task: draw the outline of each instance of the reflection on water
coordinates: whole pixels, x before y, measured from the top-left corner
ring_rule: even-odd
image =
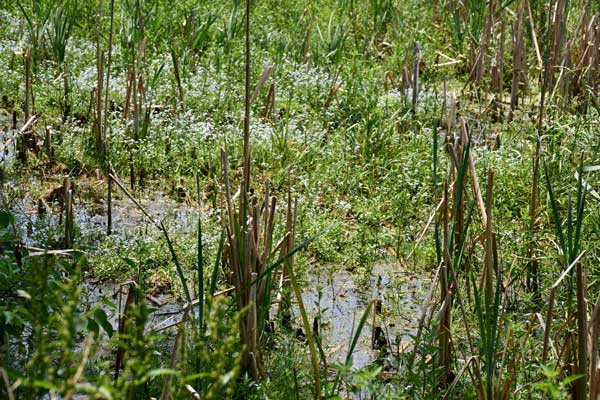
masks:
[[[420,315],[424,289],[424,282],[413,274],[403,271],[394,263],[380,263],[375,265],[365,282],[359,283],[350,271],[333,267],[329,270],[321,270],[308,274],[307,280],[304,284],[303,299],[311,322],[320,312],[321,336],[324,351],[330,363],[344,363],[352,338],[370,300],[381,300],[381,313],[375,317],[375,327],[381,328],[383,337],[389,346],[384,346],[392,351],[400,346],[409,342],[409,335],[416,333],[415,323]],[[373,312],[367,319],[352,356],[352,365],[354,369],[359,369],[367,366],[376,360],[381,351],[372,348],[373,329]],[[297,321],[301,320],[296,309]]]

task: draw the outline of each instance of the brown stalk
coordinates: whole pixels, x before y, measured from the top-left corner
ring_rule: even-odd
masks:
[[[303,45],[304,64],[309,68],[312,63],[312,56],[311,43],[312,23],[312,19],[309,23],[304,36]],[[306,14],[309,11],[305,11]]]
[[[180,60],[173,50],[172,54],[172,58],[174,69],[174,75],[176,80],[178,100],[181,111],[183,114],[185,111],[185,100],[181,77],[181,69]]]
[[[595,38],[593,48],[591,60],[590,65],[593,66],[593,72],[590,76],[590,86],[593,90],[593,94],[597,95],[598,91],[599,84],[600,78],[600,33],[600,13],[595,14],[594,36]]]
[[[535,246],[533,238],[534,233],[537,229],[538,190],[539,182],[539,167],[541,152],[541,139],[543,132],[543,125],[545,106],[545,99],[548,82],[551,76],[551,66],[553,58],[549,49],[547,49],[543,74],[538,116],[537,125],[537,136],[535,142],[535,151],[533,161],[533,165],[531,193],[529,208],[529,228],[530,236],[528,247],[528,255],[527,282],[528,290],[533,293],[536,301],[540,301],[539,292],[538,261],[535,255]]]
[[[485,265],[484,267],[486,272],[485,287],[486,292],[485,296],[489,304],[492,304],[494,296],[494,276],[493,276],[495,268],[494,261],[493,239],[492,228],[492,214],[493,192],[493,170],[490,168],[487,175],[486,198],[486,209],[487,221],[485,233],[486,238],[485,241]]]
[[[449,268],[453,282],[452,285],[455,289],[456,297],[461,311],[461,315],[464,323],[467,339],[471,353],[474,354],[476,353],[475,343],[471,335],[471,329],[469,324],[466,311],[458,282],[458,278],[451,259],[449,253],[446,254],[449,260]],[[475,371],[479,383],[479,387],[478,387],[480,398],[483,398],[485,392],[481,372],[479,368],[479,364],[478,363]]]
[[[297,211],[297,197],[294,198],[294,202],[292,204],[291,187],[288,181],[287,207],[286,218],[286,228],[285,226],[286,235],[276,247],[280,249],[280,257],[283,257],[290,252],[291,252],[294,246],[295,228],[296,215]],[[279,302],[278,314],[281,316],[289,315],[288,305],[291,303],[283,298],[285,285],[289,283],[289,270],[294,267],[294,257],[292,256],[287,261],[281,273],[280,285],[278,291],[277,297]]]
[[[226,192],[225,193],[225,198],[228,217],[228,242],[230,261],[234,276],[236,290],[240,290],[242,285],[239,268],[237,263],[238,257],[236,256],[237,252],[237,247],[235,239],[235,218],[230,186],[228,160],[224,149],[221,150],[223,168],[223,172]],[[238,303],[239,309],[243,309],[242,295],[241,297],[238,292]]]
[[[477,86],[479,86],[483,77],[485,54],[489,46],[490,39],[492,35],[494,28],[493,14],[495,11],[495,4],[493,0],[490,0],[488,8],[489,9],[481,39],[477,54],[476,60],[471,71],[469,80],[475,82]]]
[[[465,218],[465,192],[464,190],[459,193],[459,183],[457,181],[452,190],[453,196],[453,201],[457,203],[457,207],[452,207],[450,214],[453,222],[454,244],[455,248],[452,250],[458,251],[464,230]],[[455,160],[455,167],[452,171],[457,180],[458,178],[458,170],[463,161],[463,150],[467,143],[463,141],[462,136],[456,136],[454,146],[452,146],[453,160]],[[463,174],[462,188],[466,187],[467,174]]]
[[[250,31],[250,14],[251,2],[250,0],[246,0],[245,31],[245,76],[244,127],[244,170],[243,179],[246,189],[251,188],[250,175],[250,145],[249,141],[250,129],[250,117],[251,95],[251,54]],[[246,198],[246,193],[242,191],[242,196]]]
[[[0,154],[3,154],[10,145],[17,139],[17,135],[24,135],[29,129],[34,122],[36,122],[37,118],[35,115],[30,117],[24,125],[16,132],[15,136],[12,137],[8,139],[5,143],[0,145]]]
[[[185,322],[187,321],[190,309],[186,308],[179,326],[173,347],[170,355],[169,362],[169,369],[175,369],[177,360],[177,353],[180,347],[182,346],[185,327]],[[167,376],[163,385],[160,400],[168,400],[171,398],[170,389],[172,383],[173,375],[167,375]]]
[[[273,234],[275,213],[276,203],[276,197],[272,196],[271,199],[271,204],[269,208],[265,212],[265,221],[264,242],[263,240],[264,246],[261,261],[262,266],[266,265],[267,256],[272,243],[272,238]],[[268,200],[264,203],[268,206]]]
[[[245,349],[243,360],[243,368],[250,372],[254,379],[262,379],[265,375],[262,360],[262,353],[260,338],[263,327],[259,326],[260,308],[264,302],[266,289],[266,280],[256,280],[265,270],[269,258],[280,252],[285,256],[294,248],[294,236],[297,207],[297,200],[292,204],[291,192],[288,192],[288,208],[286,220],[286,236],[275,246],[275,250],[271,250],[275,216],[276,200],[274,196],[270,196],[269,182],[265,182],[265,199],[264,203],[258,203],[256,197],[241,194],[247,193],[244,180],[240,184],[238,204],[234,206],[234,198],[231,194],[231,186],[229,178],[229,167],[226,154],[222,149],[223,175],[225,183],[225,199],[227,211],[227,217],[228,233],[226,250],[228,260],[233,272],[234,285],[237,296],[239,309],[249,309],[248,313],[240,322],[240,340]],[[289,257],[286,269],[293,265],[293,257]],[[264,321],[269,317],[264,315]]]
[[[247,325],[249,342],[249,351],[252,361],[251,366],[252,364],[253,375],[256,377],[263,376],[265,372],[259,372],[259,365],[258,361],[259,357],[259,347],[258,340],[259,332],[257,318],[257,295],[256,284],[250,286],[249,295],[249,299],[250,309],[247,317],[248,323]],[[250,275],[251,282],[254,282],[257,278],[258,274],[253,271]]]
[[[469,151],[468,156],[468,161],[469,173],[471,177],[472,182],[473,190],[477,204],[483,226],[486,227],[487,225],[487,213],[485,204],[483,200],[475,166],[471,153]],[[460,119],[461,135],[463,143],[467,143],[469,139],[468,128],[465,120],[461,117]]]
[[[499,47],[493,64],[491,68],[492,89],[495,98],[493,105],[495,114],[494,115],[497,120],[501,120],[503,117],[503,107],[502,103],[503,99],[503,89],[504,81],[503,77],[504,65],[504,47],[506,27],[505,11],[503,9],[499,17],[501,22],[500,25],[500,36]]]
[[[250,105],[253,104],[258,97],[262,88],[268,79],[275,67],[275,65],[266,65],[252,94],[250,100]]]
[[[160,230],[164,230],[162,225],[154,220],[146,210],[131,194],[125,187],[124,185],[117,176],[115,172],[111,170],[111,174],[109,174],[109,178],[113,180],[117,185],[125,194],[136,206],[148,219],[148,220]]]
[[[575,60],[575,64],[572,68],[571,73],[574,77],[574,84],[571,88],[570,93],[572,96],[576,96],[582,92],[586,76],[592,71],[591,61],[594,42],[593,31],[595,16],[590,17],[586,11],[580,18],[581,26],[581,35],[578,43],[574,43],[576,39],[577,31],[572,39],[574,48],[571,61]]]
[[[341,83],[337,83],[339,76],[341,72],[341,68],[338,68],[330,86],[329,92],[328,96],[323,105],[323,109],[327,110],[337,95],[341,87]]]
[[[550,331],[552,323],[553,317],[553,312],[556,295],[557,290],[563,280],[586,252],[584,250],[559,277],[555,282],[550,288],[550,294],[548,302],[548,307],[545,325],[544,340],[542,362],[545,363],[547,359],[547,356],[550,338]]]
[[[269,87],[265,101],[264,107],[261,116],[262,120],[270,118],[274,115],[275,111],[275,106],[276,86],[274,80],[269,86]]]
[[[112,60],[112,49],[114,25],[114,0],[111,0],[110,12],[111,14],[108,47],[108,54],[106,78],[104,104],[104,122],[102,130],[105,168],[106,168],[105,173],[109,173],[109,138],[107,134],[108,112],[108,108],[110,76]],[[112,231],[112,180],[108,177],[107,200],[107,236],[111,235]]]
[[[127,119],[129,115],[130,111],[130,107],[133,88],[135,80],[135,75],[132,66],[128,64],[127,75],[126,88],[125,101],[123,115],[123,119]]]
[[[9,379],[8,374],[5,368],[4,367],[0,367],[0,373],[2,376],[9,398],[9,400],[15,400],[16,398],[15,396],[15,392],[21,384],[21,379],[17,379],[11,386]]]
[[[413,84],[412,101],[412,105],[413,113],[416,113],[417,109],[418,96],[419,90],[419,65],[421,61],[422,55],[420,46],[419,42],[415,42],[414,47],[414,55],[413,78]]]
[[[65,248],[70,248],[72,243],[71,233],[72,215],[72,193],[70,180],[68,176],[66,176],[63,181],[63,200],[65,216],[64,219],[64,244]]]
[[[537,229],[537,218],[538,198],[537,200],[538,192],[539,167],[540,149],[539,137],[538,136],[533,163],[533,176],[530,205],[529,206],[529,217],[530,221],[529,226],[530,235],[533,236],[533,234]],[[534,294],[536,302],[539,298],[538,260],[535,254],[535,246],[533,238],[531,236],[528,248],[528,264],[527,285],[530,292]]]
[[[589,400],[597,400],[599,393],[599,389],[598,384],[599,380],[598,371],[598,342],[600,334],[600,294],[595,303],[590,321],[591,329],[591,350],[590,375],[590,379]]]
[[[449,185],[446,180],[444,191],[444,203],[442,207],[443,242],[444,254],[444,262],[442,266],[442,271],[440,281],[441,299],[449,299],[443,302],[447,305],[443,309],[443,314],[440,310],[439,318],[440,322],[439,346],[440,358],[440,363],[444,370],[441,383],[444,387],[450,383],[451,379],[452,370],[451,357],[451,316],[452,306],[447,306],[452,300],[450,294],[450,274],[449,267],[451,263],[450,252],[448,248],[449,240]]]
[[[426,225],[425,225],[415,241],[415,244],[412,249],[410,253],[405,257],[407,260],[410,259],[418,247],[428,231],[435,217],[438,213],[443,204],[443,198],[437,205],[433,212],[431,213]]]
[[[75,394],[77,389],[76,386],[83,374],[89,358],[94,340],[94,333],[90,332],[88,335],[84,344],[83,351],[80,362],[75,373],[71,379],[69,379],[69,384],[71,388],[65,395],[64,400],[70,400]]]
[[[120,337],[126,333],[126,327],[127,321],[131,318],[130,313],[133,306],[136,300],[135,297],[135,291],[134,287],[135,283],[128,283],[129,289],[123,311],[119,316],[118,321],[118,333]],[[126,352],[125,348],[122,346],[118,346],[117,351],[115,363],[115,382],[119,377],[120,372],[124,365]],[[122,293],[122,288],[121,286],[118,293]]]
[[[407,95],[408,88],[412,85],[412,81],[409,75],[409,74],[408,70],[406,66],[404,66],[402,72],[402,82],[401,86],[405,95]]]
[[[417,352],[417,349],[420,343],[420,339],[425,325],[425,319],[429,309],[433,309],[433,305],[432,303],[434,295],[434,291],[438,284],[438,281],[441,275],[443,265],[441,262],[437,269],[429,291],[423,303],[421,315],[419,321],[417,328],[417,332],[415,336],[414,343],[414,347],[410,361],[409,365],[412,366],[414,363]]]
[[[563,45],[565,34],[565,26],[566,0],[557,0],[552,29],[553,30],[552,41],[553,46],[552,49],[552,60],[558,60],[563,49]],[[554,73],[557,68],[553,65],[551,66],[552,70],[551,79],[552,85],[554,82]]]
[[[587,313],[586,290],[586,274],[582,264],[579,261],[576,265],[577,306],[577,352],[578,350],[576,369],[576,374],[584,375],[575,381],[575,391],[577,400],[584,400],[587,396],[588,368],[588,337]]]
[[[542,314],[538,312],[536,315],[543,332],[546,332],[547,326],[546,328],[546,323]],[[558,353],[555,346],[554,341],[549,338],[549,347],[550,347],[555,358],[558,358]]]
[[[95,94],[96,94],[95,101],[95,120],[94,124],[95,134],[95,141],[97,154],[103,154],[103,150],[102,129],[103,125],[102,120],[102,96],[103,80],[104,72],[103,74],[104,54],[101,47],[101,34],[100,30],[102,25],[103,15],[103,0],[100,0],[99,7],[100,11],[97,22],[96,37],[96,56],[97,82]]]
[[[536,57],[538,64],[538,69],[541,71],[543,67],[543,63],[537,39],[534,20],[532,15],[531,6],[530,0],[525,0],[527,7],[528,17],[530,25],[532,37],[532,41],[534,46]]]
[[[524,7],[523,3],[519,6],[518,15],[515,27],[513,29],[513,44],[512,48],[513,52],[513,72],[511,90],[511,97],[509,118],[512,122],[514,110],[518,107],[518,95],[522,70],[523,42],[524,14]]]
[[[25,57],[25,102],[24,106],[25,118],[26,120],[30,118],[31,112],[32,83],[32,74],[31,70],[32,56],[32,49],[30,46],[27,50]]]
[[[515,343],[513,343],[515,337],[512,333],[512,327],[509,323],[507,327],[507,331],[506,335],[508,342],[502,352],[502,357],[498,369],[498,379],[496,383],[495,398],[498,399],[503,399],[507,398],[511,384],[516,381],[516,377],[514,373],[512,382],[508,372],[504,375],[502,372],[507,363],[514,362],[514,357],[507,361],[507,354],[511,353],[507,350],[515,347]],[[505,310],[507,309],[509,288],[517,280],[515,279],[504,284],[503,282],[501,287],[502,293],[502,299],[499,319],[498,320],[497,330],[500,331],[505,322]],[[496,235],[494,235],[494,263],[497,269],[498,266],[497,255],[497,250],[495,246],[495,241]],[[522,343],[526,343],[529,338],[527,335]],[[514,261],[511,267],[511,271],[514,266]]]
[[[460,380],[466,371],[468,371],[469,366],[477,360],[478,356],[471,356],[464,365],[458,373],[454,379],[446,392],[444,396],[444,400],[449,398],[457,384],[461,381]],[[477,384],[476,380],[471,376],[474,384]]]

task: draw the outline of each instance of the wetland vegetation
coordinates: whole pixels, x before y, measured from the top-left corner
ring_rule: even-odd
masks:
[[[168,1],[164,0],[2,0],[0,8],[0,398],[13,399],[539,399],[598,399],[600,390],[600,253],[595,244],[600,238],[600,102],[600,3],[596,0],[303,0]]]

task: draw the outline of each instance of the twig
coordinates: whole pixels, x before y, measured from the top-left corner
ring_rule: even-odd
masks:
[[[76,391],[76,386],[78,381],[80,380],[88,361],[94,339],[94,334],[92,331],[88,336],[85,343],[82,356],[81,361],[76,371],[75,375],[71,378],[69,383],[72,387],[69,391],[65,396],[65,400],[70,400]]]
[[[0,374],[1,374],[5,384],[9,398],[9,400],[15,400],[14,391],[20,386],[21,380],[19,379],[16,380],[11,386],[6,369],[2,367],[0,367]]]
[[[32,115],[28,120],[18,131],[16,134],[21,134],[25,133],[30,127],[37,119],[36,115]],[[0,154],[4,152],[8,146],[10,146],[11,143],[16,140],[16,135],[15,136],[8,139],[0,149]]]

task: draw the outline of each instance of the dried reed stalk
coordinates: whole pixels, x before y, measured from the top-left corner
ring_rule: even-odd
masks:
[[[108,121],[108,106],[111,72],[114,25],[114,4],[115,0],[111,0],[110,11],[110,25],[108,47],[108,54],[104,101],[104,118],[102,131],[104,155],[105,173],[107,176],[110,172],[109,147],[109,137],[107,133]],[[108,187],[107,188],[107,235],[110,236],[112,232],[112,181],[109,177],[107,180]]]
[[[598,385],[599,381],[598,350],[598,342],[600,334],[600,294],[595,303],[590,321],[591,329],[591,358],[589,375],[590,374],[589,400],[597,400],[599,393],[599,389]]]
[[[475,82],[477,86],[480,86],[483,76],[485,61],[485,54],[489,47],[489,43],[494,31],[494,24],[495,2],[490,0],[488,4],[488,13],[486,17],[486,20],[482,34],[479,47],[477,51],[477,57],[470,74],[469,80]]]
[[[64,245],[67,249],[71,247],[72,243],[72,220],[73,216],[72,209],[72,193],[70,180],[68,176],[63,179],[63,201],[65,217],[64,218]]]
[[[250,101],[250,105],[253,104],[258,97],[262,88],[270,76],[275,67],[275,65],[266,65],[253,92],[249,101]]]
[[[522,70],[523,59],[522,61],[524,41],[523,39],[524,23],[524,5],[522,2],[519,7],[517,20],[513,29],[512,49],[513,57],[513,71],[511,89],[511,95],[509,119],[512,121],[514,112],[518,105],[518,95]]]
[[[575,381],[575,392],[577,400],[585,400],[587,396],[588,370],[588,342],[589,336],[587,319],[586,282],[587,280],[585,270],[582,264],[579,261],[576,265],[577,310],[577,356],[576,373],[582,376]]]
[[[175,369],[177,360],[177,353],[184,343],[185,322],[187,321],[189,314],[189,308],[186,308],[184,312],[183,316],[178,328],[177,333],[173,347],[170,355],[169,362],[169,369]],[[173,379],[173,375],[167,375],[164,382],[161,393],[160,400],[169,400],[171,397],[170,389]]]
[[[542,355],[542,362],[545,363],[547,359],[548,352],[550,340],[550,332],[553,319],[554,304],[556,299],[556,293],[558,288],[564,279],[570,272],[577,263],[585,253],[585,251],[579,255],[559,277],[555,282],[550,288],[550,293],[548,301],[548,307],[546,319],[545,323],[544,340],[543,350]]]
[[[452,300],[450,286],[450,267],[451,261],[449,245],[449,183],[446,179],[444,190],[444,202],[441,210],[442,214],[444,260],[441,271],[440,280],[440,298],[444,300],[445,307],[442,307],[443,313],[440,309],[439,318],[439,344],[440,364],[444,370],[441,379],[441,383],[445,388],[451,381],[452,360],[451,349],[451,318],[452,306],[448,306]]]
[[[494,272],[497,268],[494,262],[494,257],[492,225],[492,215],[493,193],[493,173],[492,168],[488,169],[486,191],[486,213],[487,217],[485,229],[485,261],[484,265],[485,273],[485,296],[491,304],[494,297]]]
[[[269,86],[263,110],[261,116],[262,119],[265,120],[273,117],[275,113],[276,88],[275,80]]]
[[[421,61],[422,55],[419,42],[415,42],[414,47],[414,55],[413,78],[413,84],[412,101],[412,105],[413,113],[416,113],[417,109],[418,96],[419,92],[419,65]]]
[[[95,41],[96,41],[96,59],[97,81],[95,93],[95,116],[94,126],[96,150],[98,155],[103,154],[103,150],[102,129],[103,125],[102,120],[103,115],[102,112],[102,98],[103,80],[104,74],[103,70],[104,60],[104,54],[101,47],[101,31],[103,16],[103,0],[100,0],[99,7],[100,12],[98,16]]]
[[[126,333],[127,321],[132,318],[130,314],[133,306],[135,305],[136,301],[134,282],[125,283],[129,288],[123,310],[119,315],[118,322],[118,333],[120,337]],[[126,353],[125,347],[118,345],[115,363],[115,377],[114,375],[115,382],[119,377],[120,372],[124,366]],[[119,292],[121,296],[123,284],[120,286]]]

